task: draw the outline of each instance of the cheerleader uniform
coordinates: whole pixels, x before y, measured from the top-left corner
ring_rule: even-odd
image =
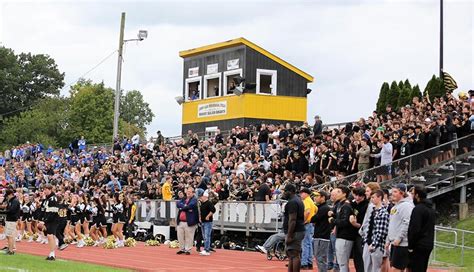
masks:
[[[76,206],[72,206],[68,208],[69,213],[70,217],[70,221],[72,226],[74,226],[79,222],[80,218],[78,214],[76,209],[77,205]]]
[[[84,203],[80,203],[78,204],[77,204],[75,208],[76,208],[76,213],[78,217],[78,223],[81,224],[85,222],[86,218],[85,211],[86,205]]]
[[[29,203],[24,203],[20,206],[21,216],[21,218],[20,216],[22,222],[31,222],[33,219],[34,204],[31,202],[27,202]]]
[[[97,227],[95,228],[106,227],[107,225],[105,214],[105,210],[103,208],[101,209],[96,206],[92,208],[93,226]]]
[[[93,208],[92,206],[88,204],[85,209],[84,216],[85,216],[85,220],[91,224],[93,223],[93,214],[92,210]]]
[[[113,218],[113,222],[116,223],[125,223],[127,219],[126,218],[125,208],[123,204],[124,203],[117,203],[113,205],[112,204]]]

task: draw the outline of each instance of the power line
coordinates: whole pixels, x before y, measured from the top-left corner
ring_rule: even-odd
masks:
[[[78,78],[75,81],[71,82],[63,87],[62,90],[71,86],[81,79],[82,78],[83,78],[88,74],[97,68],[112,56],[119,50],[115,49],[108,55],[104,58],[97,64],[94,66],[89,70],[83,74]]]

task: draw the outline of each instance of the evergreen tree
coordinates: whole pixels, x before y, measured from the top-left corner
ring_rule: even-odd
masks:
[[[400,89],[396,81],[393,81],[390,87],[386,101],[386,105],[390,104],[394,110],[397,110],[398,99],[400,95]]]
[[[404,82],[401,80],[400,80],[398,84],[398,87],[400,91],[403,90],[403,89],[405,86]]]
[[[421,102],[422,95],[419,87],[418,84],[414,86],[411,92],[410,96],[410,100],[411,102],[414,97],[419,97]]]
[[[411,104],[411,98],[410,100],[411,91],[413,91],[408,88],[404,87],[401,91],[399,96],[398,99],[397,105],[397,109],[399,109],[402,107],[406,106],[407,104]]]
[[[382,112],[385,110],[387,98],[389,91],[389,84],[386,82],[384,82],[381,87],[380,91],[379,96],[376,107],[377,112]]]
[[[408,79],[406,79],[404,83],[404,87],[409,89],[411,93],[412,87]]]
[[[441,97],[445,95],[446,94],[442,80],[434,75],[432,77],[427,84],[424,90],[423,94],[425,97],[428,92],[429,94],[430,99],[437,97]]]

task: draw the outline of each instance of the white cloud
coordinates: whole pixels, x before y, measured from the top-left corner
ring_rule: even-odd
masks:
[[[78,2],[62,1],[56,2],[42,1],[38,3],[22,2],[9,2],[0,9],[0,43],[19,52],[47,53],[52,56],[66,75],[66,83],[77,79],[117,47],[120,12],[127,11],[126,38],[134,38],[138,29],[148,29],[150,38],[140,43],[128,43],[125,50],[122,85],[125,90],[138,89],[142,92],[156,116],[148,131],[153,135],[160,128],[166,136],[180,134],[181,110],[173,98],[180,94],[182,86],[182,60],[177,53],[182,50],[243,36],[314,76],[316,82],[309,87],[314,90],[309,97],[308,120],[312,123],[312,116],[319,113],[326,122],[343,122],[369,115],[375,104],[382,82],[409,78],[412,83],[418,83],[422,89],[431,76],[438,73],[438,52],[439,18],[438,1],[296,1],[284,1],[232,2],[207,1],[152,2],[148,1],[136,3],[108,1],[97,2],[87,1]],[[456,79],[461,90],[472,89],[474,85],[473,22],[474,14],[472,1],[445,1],[445,69]],[[86,76],[115,88],[116,66],[116,55]]]

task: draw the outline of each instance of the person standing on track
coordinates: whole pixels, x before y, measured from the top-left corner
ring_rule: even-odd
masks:
[[[300,271],[301,260],[300,256],[302,249],[302,241],[305,235],[304,218],[304,205],[300,197],[296,195],[296,188],[292,183],[285,186],[282,198],[288,200],[288,201],[284,209],[283,229],[286,236],[285,242],[287,255],[289,257],[288,270],[290,272],[295,272]]]
[[[56,196],[53,191],[53,186],[50,184],[46,184],[44,188],[44,192],[46,196],[46,200],[43,203],[45,211],[44,222],[46,227],[46,231],[50,252],[46,260],[52,261],[56,260],[55,259],[56,237],[55,237],[58,227],[58,217],[59,207],[58,202]]]
[[[8,246],[5,250],[7,255],[14,255],[15,247],[16,232],[16,227],[20,214],[20,204],[18,200],[15,196],[14,191],[10,189],[6,190],[5,198],[7,199],[7,203],[1,206],[6,209],[6,215],[5,234],[7,238],[8,242]]]

